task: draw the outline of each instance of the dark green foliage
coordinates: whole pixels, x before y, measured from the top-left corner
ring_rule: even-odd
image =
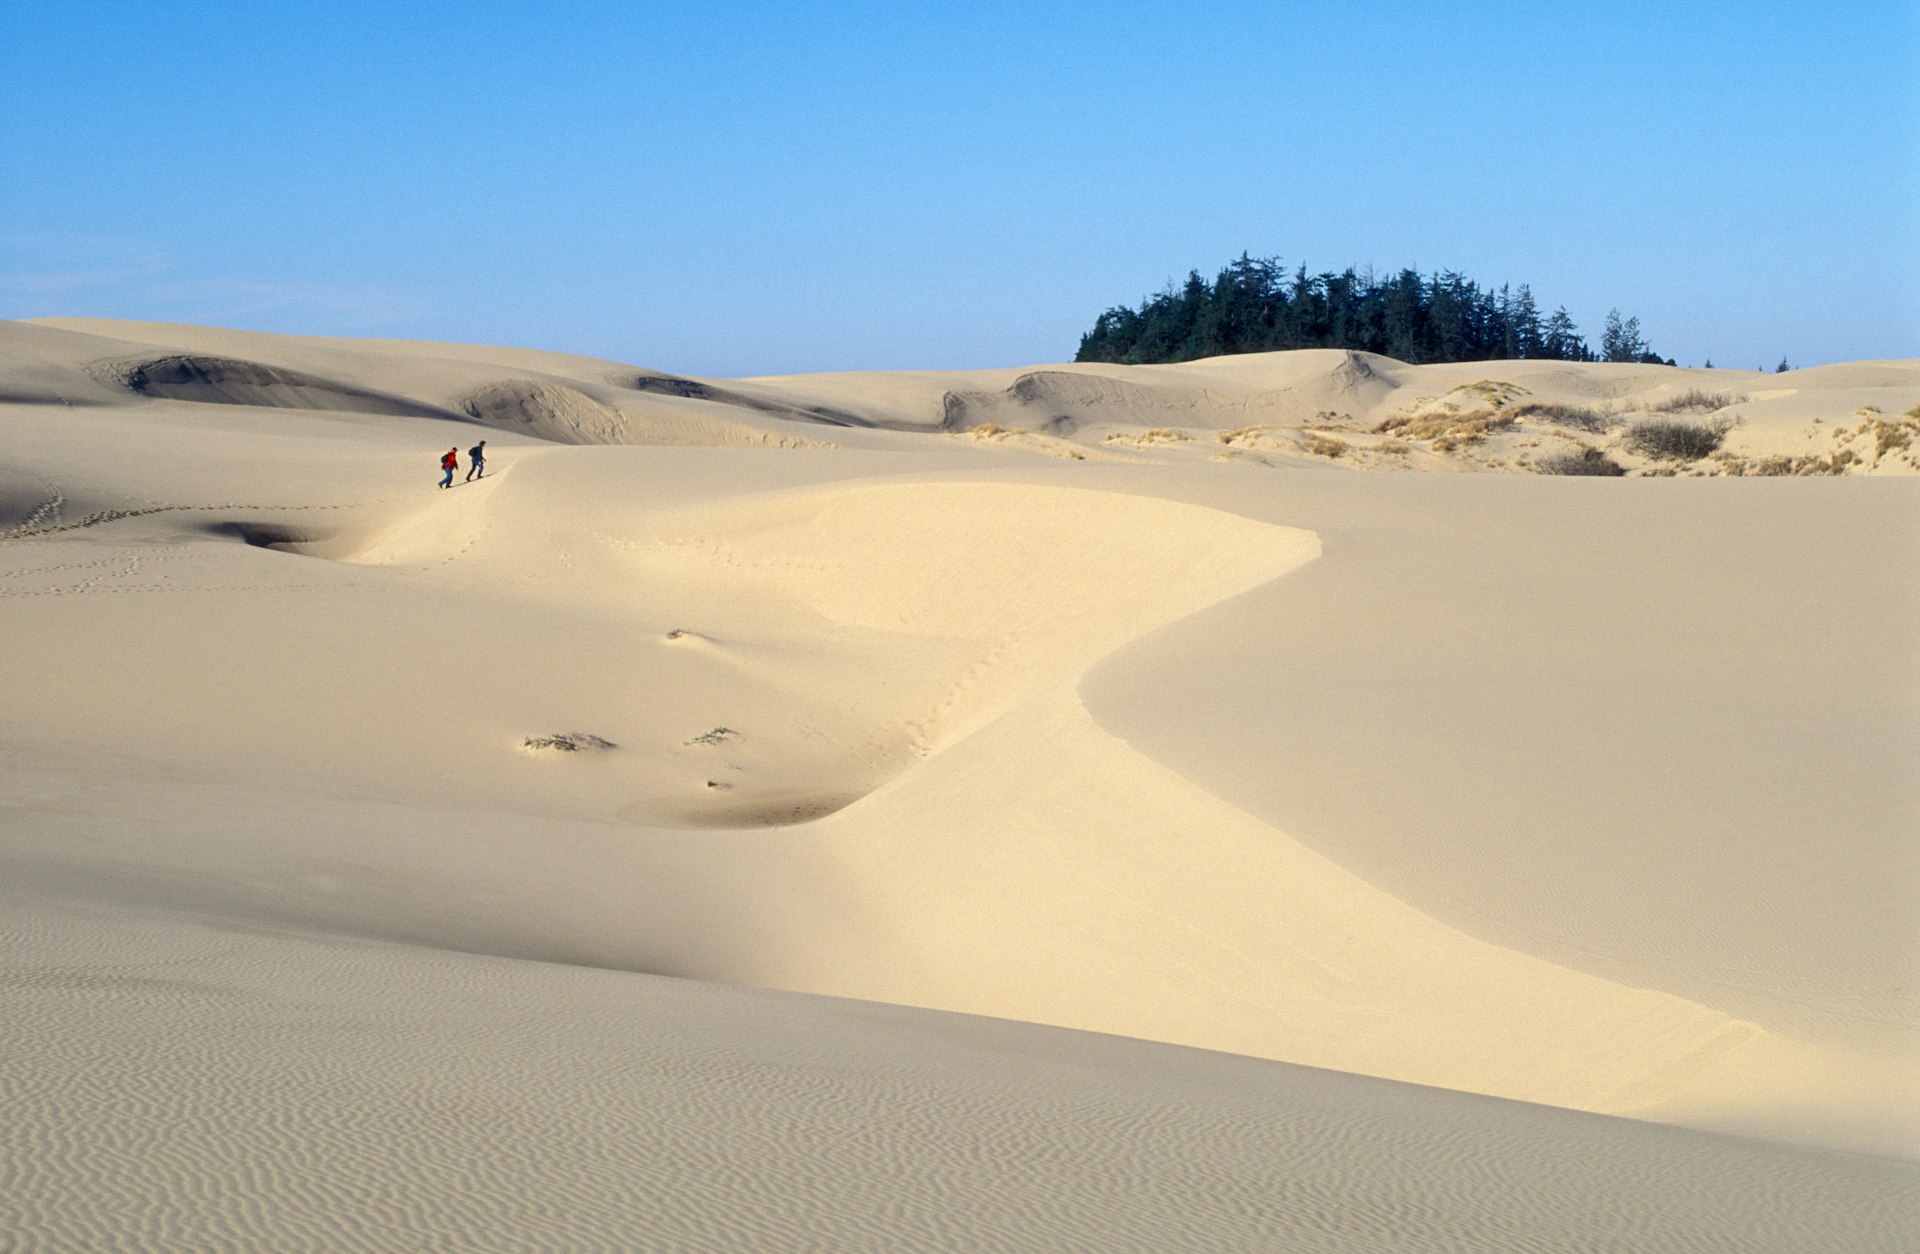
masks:
[[[1409,268],[1387,275],[1349,270],[1310,274],[1303,264],[1288,274],[1277,258],[1254,258],[1244,253],[1208,283],[1197,271],[1134,308],[1109,308],[1082,339],[1076,361],[1136,364],[1175,361],[1227,354],[1305,348],[1342,348],[1376,353],[1413,363],[1506,359],[1598,360],[1563,307],[1544,319],[1528,286],[1484,290],[1456,271],[1424,276]],[[1660,362],[1641,337],[1637,318],[1621,321],[1617,311],[1609,317],[1608,360]]]
[[[1609,362],[1637,362],[1649,351],[1641,335],[1638,318],[1629,318],[1623,322],[1618,308],[1609,311],[1602,336],[1601,355],[1602,359]]]

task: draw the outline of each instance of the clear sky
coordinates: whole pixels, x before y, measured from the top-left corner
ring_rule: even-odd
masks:
[[[439,3],[205,3],[24,0],[0,5],[0,316],[88,315],[557,348],[690,373],[721,375],[874,368],[972,368],[1069,360],[1097,313],[1248,251],[1326,268],[1456,268],[1483,285],[1528,282],[1547,309],[1564,303],[1594,343],[1609,306],[1637,315],[1654,348],[1685,363],[1749,367],[1920,354],[1920,5],[1911,0],[1433,4],[1090,2]]]

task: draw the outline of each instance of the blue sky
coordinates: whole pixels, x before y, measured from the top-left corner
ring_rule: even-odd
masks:
[[[1097,313],[1250,250],[1313,267],[1456,268],[1483,284],[1528,283],[1547,306],[1565,304],[1592,340],[1610,306],[1638,316],[1655,348],[1685,363],[1747,367],[1920,354],[1920,12],[1912,0],[1861,3],[1617,4],[934,3],[89,3],[42,0],[0,6],[0,316],[87,315],[208,323],[288,332],[456,340],[564,349],[691,373],[726,375],[838,369],[989,367],[1069,359]]]

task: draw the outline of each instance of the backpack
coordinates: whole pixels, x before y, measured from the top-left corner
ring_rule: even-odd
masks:
[[[469,450],[469,456],[471,460],[476,461],[484,460],[484,450],[483,446],[477,446]]]

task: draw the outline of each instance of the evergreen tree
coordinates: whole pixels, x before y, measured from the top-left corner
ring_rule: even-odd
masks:
[[[1787,359],[1783,356],[1779,364],[1775,369],[1775,373],[1784,373],[1788,372],[1790,368]]]
[[[1544,355],[1539,312],[1529,287],[1523,284],[1520,288],[1511,315],[1516,350],[1515,356],[1524,359],[1538,358]]]
[[[1610,362],[1642,362],[1649,354],[1650,350],[1641,335],[1637,317],[1623,320],[1617,307],[1608,313],[1602,338],[1601,359]]]
[[[1589,355],[1574,323],[1564,307],[1558,307],[1548,319],[1543,336],[1543,357],[1565,361],[1585,361]]]
[[[1419,359],[1422,326],[1425,321],[1425,305],[1422,280],[1413,269],[1403,269],[1389,284],[1385,294],[1383,317],[1386,336],[1386,355],[1404,361],[1412,362]]]
[[[1511,294],[1508,285],[1502,284],[1493,312],[1494,324],[1493,328],[1499,344],[1499,350],[1495,355],[1501,359],[1516,360],[1520,358],[1519,341],[1516,321],[1514,316],[1515,300]]]
[[[1460,275],[1446,271],[1432,281],[1428,317],[1430,332],[1427,359],[1433,361],[1456,361],[1472,359],[1468,312],[1461,298]]]

